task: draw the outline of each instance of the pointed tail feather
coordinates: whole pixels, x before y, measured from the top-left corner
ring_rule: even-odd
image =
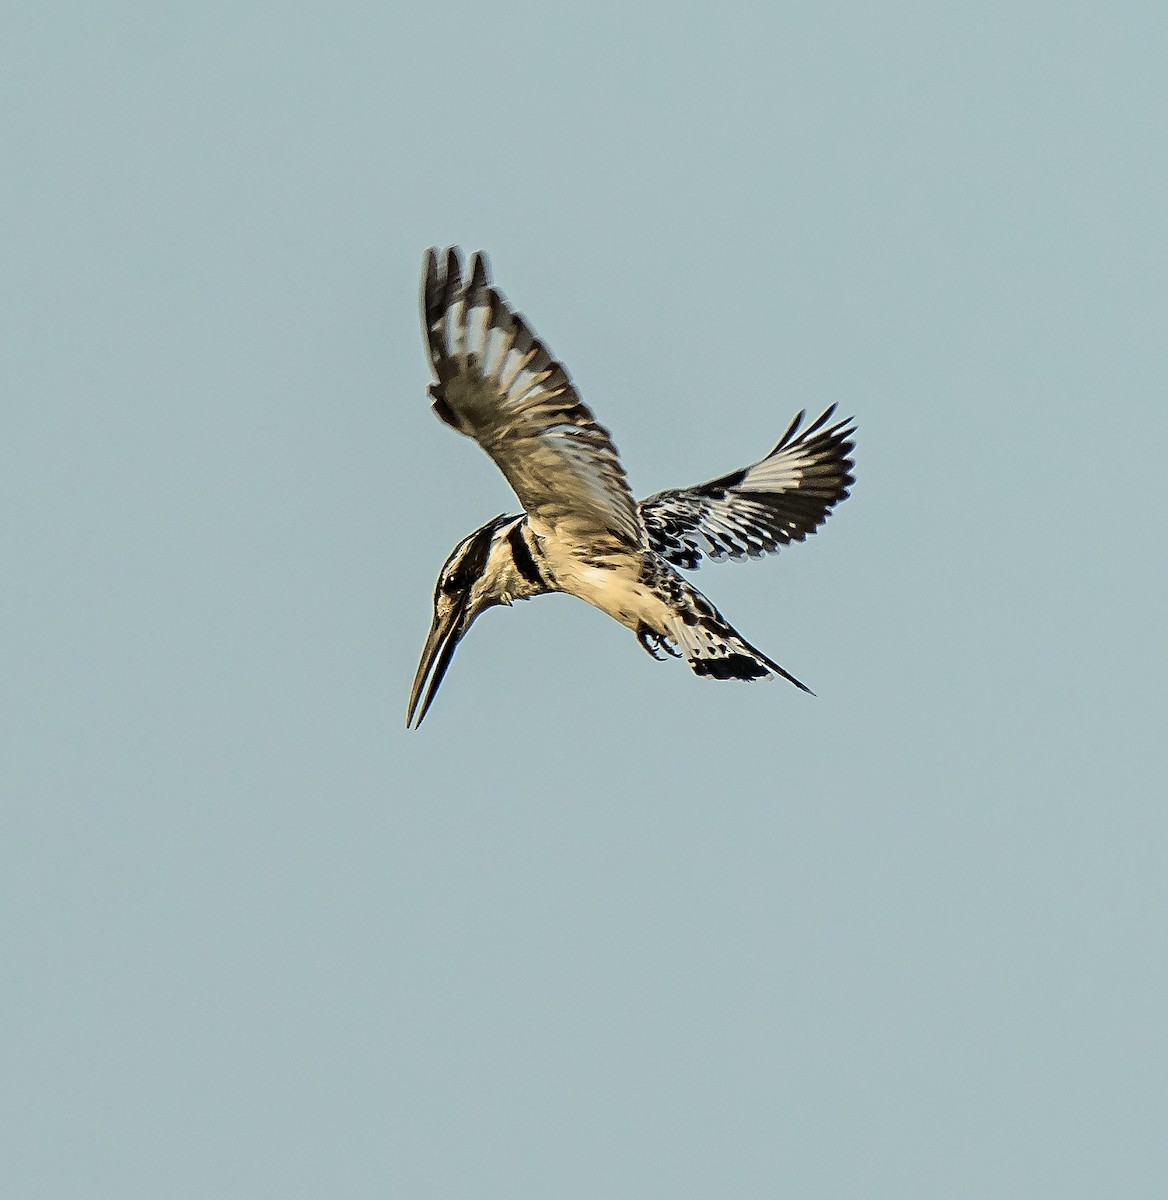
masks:
[[[803,691],[812,694],[811,689],[776,662],[747,642],[728,625],[719,630],[703,624],[695,627],[686,626],[676,631],[676,636],[688,663],[696,675],[716,679],[751,680],[780,676]]]
[[[674,572],[669,570],[674,598],[674,614],[669,623],[669,637],[681,650],[694,673],[700,676],[718,679],[751,680],[779,676],[809,694],[813,694],[809,688],[785,669],[745,640],[725,619],[704,595]]]

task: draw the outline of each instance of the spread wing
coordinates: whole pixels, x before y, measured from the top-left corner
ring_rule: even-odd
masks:
[[[489,282],[485,255],[475,254],[464,276],[456,248],[449,249],[443,263],[435,249],[426,253],[422,294],[423,318],[436,383],[429,388],[436,414],[454,428],[476,440],[501,469],[529,516],[549,527],[562,540],[588,546],[591,550],[643,548],[644,536],[633,498],[611,437],[580,400],[565,371]]]
[[[806,413],[800,411],[770,454],[758,463],[692,488],[663,491],[641,501],[640,510],[651,548],[676,566],[696,570],[703,556],[715,561],[761,556],[794,541],[802,541],[825,521],[832,508],[847,496],[854,479],[851,473],[854,427],[849,419],[827,426],[835,410],[834,404],[804,430],[799,430]]]

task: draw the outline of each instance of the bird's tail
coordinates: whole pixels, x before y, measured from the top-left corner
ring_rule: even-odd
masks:
[[[700,676],[718,679],[752,680],[780,676],[807,693],[812,694],[809,688],[782,667],[745,640],[725,619],[705,596],[685,580],[676,577],[682,596],[682,603],[677,605],[670,620],[669,637],[681,650],[694,673]]]

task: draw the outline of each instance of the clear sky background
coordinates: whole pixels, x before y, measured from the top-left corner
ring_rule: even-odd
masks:
[[[1168,1194],[1168,770],[1165,740],[1168,310],[1168,9],[1156,3],[774,4],[404,5],[379,3],[9,5],[0,39],[0,630],[0,1102],[0,1195],[32,1198],[391,1197],[396,1200],[1147,1197]],[[763,563],[707,567],[694,578],[744,634],[813,687],[714,684],[646,656],[624,628],[560,596],[485,615],[470,633],[421,732],[403,726],[437,570],[457,539],[515,501],[487,458],[431,416],[416,298],[423,249],[450,242],[490,251],[498,283],[554,349],[619,445],[637,494],[700,481],[765,453],[796,410],[835,404],[858,419],[857,486],[818,536]]]

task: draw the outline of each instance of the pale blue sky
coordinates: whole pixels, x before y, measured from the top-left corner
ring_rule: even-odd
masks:
[[[0,1194],[23,1198],[366,1197],[442,1200],[1145,1197],[1168,1193],[1165,447],[1168,307],[1168,9],[1146,3],[724,5],[687,14],[675,5],[114,4],[9,5],[0,39],[1,607]],[[707,567],[695,579],[744,634],[813,687],[713,684],[648,659],[625,629],[559,596],[485,615],[468,637],[421,732],[402,728],[436,571],[458,538],[515,501],[489,461],[430,415],[416,294],[423,248],[450,242],[490,251],[497,281],[561,358],[617,442],[638,493],[697,482],[767,451],[796,410],[835,403],[858,420],[857,487],[818,536],[762,564]]]

